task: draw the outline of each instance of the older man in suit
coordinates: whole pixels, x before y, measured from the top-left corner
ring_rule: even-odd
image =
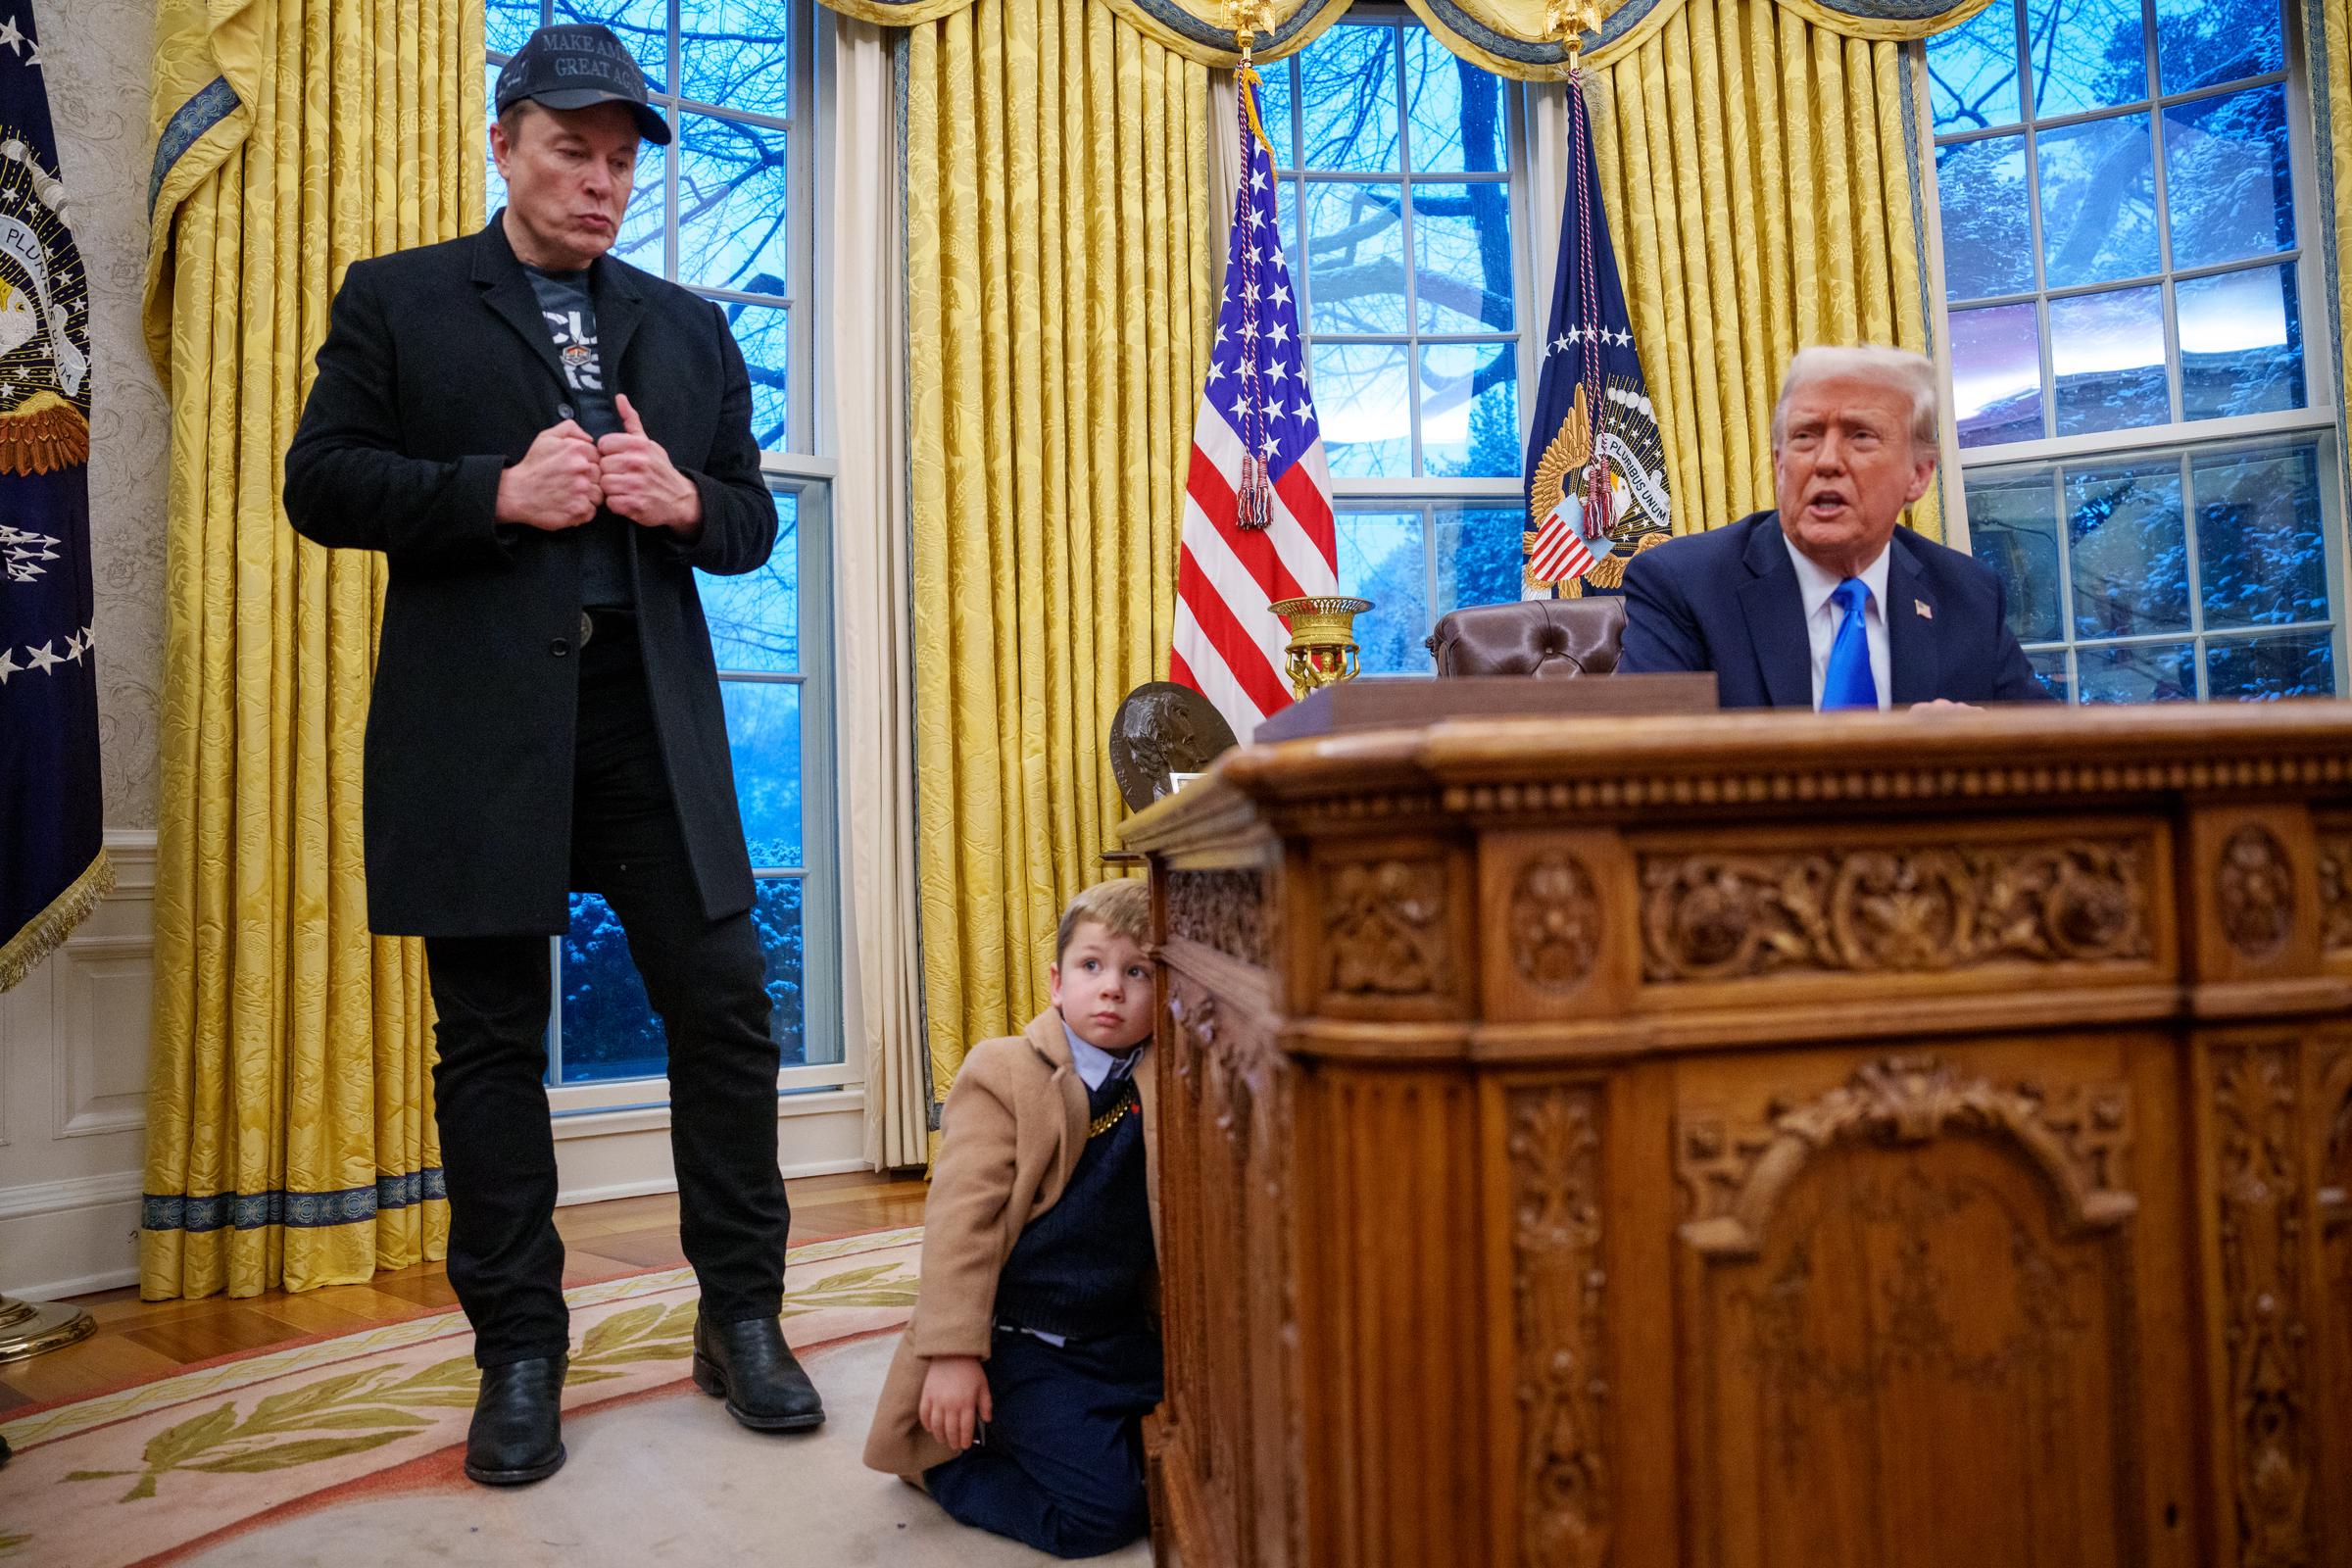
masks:
[[[1754,514],[1725,528],[1672,540],[1635,557],[1624,576],[1627,613],[1619,669],[1627,672],[1714,670],[1723,706],[1835,709],[2046,700],[2047,696],[2007,624],[2004,586],[1985,565],[1896,525],[1903,510],[1927,491],[1936,468],[1939,411],[1933,368],[1919,355],[1878,346],[1804,349],[1789,365],[1772,425],[1777,510]]]
[[[671,139],[633,60],[606,27],[564,24],[539,30],[501,72],[491,142],[511,202],[476,235],[352,265],[335,298],[314,386],[285,463],[285,506],[295,528],[321,545],[382,552],[391,572],[365,747],[365,846],[371,929],[422,937],[438,1022],[434,1086],[451,1217],[449,1276],[474,1329],[482,1378],[465,1466],[486,1486],[538,1481],[564,1462],[558,1416],[568,1345],[543,1041],[550,1008],[549,936],[566,929],[568,891],[600,891],[618,917],[668,1041],[671,1129],[685,1250],[703,1288],[692,1361],[696,1382],[747,1427],[782,1431],[815,1426],[823,1406],[778,1332],[789,1209],[777,1162],[776,1047],[714,660],[693,574],[755,571],[775,543],[776,511],[760,477],[747,367],[717,307],[609,257],[629,199],[640,141]]]

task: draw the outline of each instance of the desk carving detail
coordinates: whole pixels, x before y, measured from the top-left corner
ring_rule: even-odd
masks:
[[[2352,951],[2352,825],[2322,820],[2318,838],[2317,855],[2322,949],[2329,955]]]
[[[1866,1140],[1889,1146],[1922,1144],[1953,1133],[2004,1135],[2043,1171],[2059,1194],[2069,1224],[2081,1229],[2114,1227],[2137,1211],[2137,1198],[2114,1185],[2125,1169],[2132,1130],[2129,1089],[2122,1083],[2069,1086],[2053,1097],[2029,1082],[2004,1088],[1935,1057],[1889,1057],[1858,1068],[1846,1082],[1800,1105],[1778,1102],[1767,1106],[1763,1126],[1737,1126],[1716,1115],[1686,1118],[1677,1142],[1677,1163],[1688,1214],[1681,1235],[1701,1253],[1729,1257],[1754,1257],[1779,1200],[1817,1152],[1844,1140]]]
[[[1266,961],[1263,876],[1257,869],[1172,871],[1165,876],[1169,933],[1205,946],[1260,968]]]
[[[1964,969],[2006,959],[2054,964],[2144,959],[2150,956],[2148,844],[2136,837],[1943,848],[1846,849],[1808,853],[1643,857],[1642,874],[1645,978],[1654,982],[1721,981],[1794,971],[1914,972]]]
[[[2215,893],[2218,916],[2225,935],[2240,953],[2251,959],[2271,956],[2285,943],[2295,918],[2294,877],[2279,840],[2266,827],[2254,823],[2237,829],[2225,843],[2216,875]]]
[[[1516,969],[1531,984],[1557,991],[1577,990],[1590,978],[1598,951],[1602,917],[1592,883],[1578,861],[1560,855],[1532,858],[1520,871],[1514,883],[1507,914],[1510,950]]]
[[[2297,1124],[2295,1053],[2283,1044],[2214,1049],[2214,1112],[2220,1167],[2219,1233],[2231,1420],[2236,1436],[2237,1531],[2240,1568],[2303,1568],[2312,1561],[2309,1517],[2313,1460],[2308,1395],[2310,1329],[2304,1317],[2301,1262],[2304,1217],[2295,1146]]]
[[[1510,1098],[1507,1136],[1512,1175],[1513,1271],[1518,1407],[1521,1439],[1520,1562],[1573,1568],[1599,1568],[1609,1560],[1611,1480],[1603,1445],[1608,1388],[1601,1359],[1603,1296],[1598,1091],[1581,1087],[1522,1090]]]
[[[1398,997],[1427,995],[1452,989],[1450,946],[1446,928],[1446,866],[1437,860],[1387,859],[1345,863],[1329,870],[1325,919],[1329,989],[1340,994]]]
[[[1810,1215],[1786,1238],[1760,1288],[1745,1294],[1750,1358],[1763,1375],[1774,1456],[1785,1482],[1799,1486],[1810,1442],[1806,1411],[1839,1411],[1887,1399],[1921,1379],[2029,1399],[2078,1354],[2094,1326],[2075,1299],[2095,1283],[2086,1261],[2062,1257],[1981,1183],[1909,1169],[1888,1180],[1858,1180],[1849,1201]],[[1823,1327],[1822,1308],[1835,1315],[1846,1305],[1839,1290],[1820,1288],[1821,1259],[1837,1250],[1838,1237],[1864,1236],[1888,1258],[1881,1317],[1852,1345]],[[1979,1301],[1966,1308],[1953,1298],[1951,1257],[1962,1250],[1958,1233],[1971,1228],[2001,1236],[2008,1265],[2005,1290],[1988,1278],[1975,1288],[1998,1292],[1996,1302]]]

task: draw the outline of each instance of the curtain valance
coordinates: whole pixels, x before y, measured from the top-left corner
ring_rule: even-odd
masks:
[[[1414,13],[1452,53],[1499,75],[1528,80],[1556,80],[1567,72],[1567,54],[1549,20],[1552,0],[1405,0]],[[1809,25],[1848,39],[1902,42],[1923,38],[1967,21],[1990,0],[1780,0],[1783,9]],[[1199,64],[1227,70],[1238,64],[1231,0],[1106,0],[1114,12],[1156,42]],[[1587,67],[1606,68],[1649,37],[1681,9],[1686,0],[1620,0],[1595,29],[1585,34],[1583,60]],[[1351,0],[1262,0],[1263,30],[1254,41],[1256,59],[1277,60],[1303,48],[1345,13]],[[823,0],[834,10],[863,21],[901,26],[930,22],[961,10],[973,0]]]

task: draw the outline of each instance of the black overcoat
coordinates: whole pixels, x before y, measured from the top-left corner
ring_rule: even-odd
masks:
[[[377,934],[462,936],[562,932],[566,924],[583,529],[552,533],[495,521],[498,479],[543,430],[571,416],[562,369],[531,285],[496,219],[473,236],[352,264],[335,297],[315,381],[285,461],[284,504],[295,529],[323,546],[382,551],[390,577],[365,740],[365,849],[370,925]],[[776,540],[776,508],[760,477],[747,368],[717,306],[607,256],[590,277],[607,386],[629,397],[649,434],[701,490],[705,528],[690,548],[664,531],[629,524],[643,659],[661,747],[705,912],[712,920],[748,908],[753,894],[711,646],[691,568],[731,575],[762,566]]]

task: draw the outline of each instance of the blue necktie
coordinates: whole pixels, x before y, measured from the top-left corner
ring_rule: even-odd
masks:
[[[1823,711],[1844,709],[1877,709],[1878,699],[1863,612],[1870,597],[1867,585],[1859,578],[1847,577],[1838,584],[1830,598],[1842,612],[1828,660],[1820,707]]]

